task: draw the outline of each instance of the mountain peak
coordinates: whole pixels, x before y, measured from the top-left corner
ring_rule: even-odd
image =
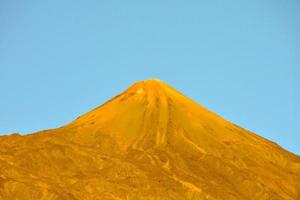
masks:
[[[300,157],[290,153],[271,142],[239,127],[223,119],[217,115],[207,110],[162,81],[150,79],[133,84],[125,91],[99,107],[83,115],[71,123],[63,127],[24,136],[15,135],[0,137],[0,199],[8,200],[13,199],[27,200],[36,199],[101,199],[105,200],[118,199],[158,199],[171,200],[178,199],[189,200],[202,199],[213,200],[268,199],[277,200],[282,199],[293,200],[300,199]]]
[[[139,92],[146,91],[144,92],[153,91],[163,90],[168,87],[171,87],[167,85],[167,84],[160,80],[156,79],[148,79],[146,80],[142,80],[135,83],[128,88],[127,91],[132,92],[137,91],[135,92]]]
[[[148,78],[150,79],[143,80],[141,81],[148,82],[159,82],[157,83],[164,82],[162,80],[155,78]]]
[[[122,95],[123,99],[123,100],[127,98],[132,98],[141,100],[145,100],[149,106],[153,106],[162,102],[162,101],[165,102],[173,98],[171,97],[175,95],[180,95],[180,93],[166,83],[160,80],[156,79],[147,79],[149,80],[145,80],[139,81],[130,86],[127,90],[119,95],[121,97]]]
[[[158,83],[163,83],[163,81],[159,79],[155,78],[151,78],[147,79],[138,81],[139,82],[149,83],[153,82]]]

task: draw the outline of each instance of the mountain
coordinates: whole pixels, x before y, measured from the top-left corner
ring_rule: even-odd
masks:
[[[300,157],[289,152],[272,142],[229,122],[204,108],[166,84],[158,80],[148,80],[135,83],[124,92],[97,108],[81,116],[69,124],[59,128],[26,135],[13,134],[0,137],[0,200],[137,200],[141,199],[150,200],[183,200],[187,199],[196,200],[300,200]]]

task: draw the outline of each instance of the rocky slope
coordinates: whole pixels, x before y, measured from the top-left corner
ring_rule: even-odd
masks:
[[[69,124],[59,128],[22,136],[17,134],[5,136],[0,136],[0,200],[107,200],[111,199],[128,200],[144,199],[149,200],[182,200],[186,199],[201,200],[245,200],[255,199],[264,200],[295,200],[300,199],[300,157],[288,152],[277,145],[261,137],[239,127],[223,119],[217,115],[207,110],[163,82],[156,80],[149,80],[136,83],[127,90],[101,106],[85,114]]]

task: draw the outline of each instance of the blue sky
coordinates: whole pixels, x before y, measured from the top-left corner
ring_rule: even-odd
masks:
[[[66,1],[57,0],[45,1],[4,1],[0,3],[0,135],[15,132],[24,134],[44,129],[54,128],[65,124],[121,92],[134,82],[142,79],[155,78],[163,80],[204,106],[236,124],[274,141],[290,151],[300,154],[300,96],[299,91],[300,81],[300,0],[261,0],[243,1],[239,0],[183,1],[174,0],[170,1]]]

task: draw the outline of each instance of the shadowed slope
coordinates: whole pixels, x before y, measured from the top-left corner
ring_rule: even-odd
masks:
[[[124,92],[101,106],[85,114],[69,124],[63,127],[26,136],[14,135],[0,137],[0,199],[67,199],[231,199],[300,199],[300,158],[286,151],[277,145],[229,122],[200,106],[168,85],[158,80],[139,81]]]

